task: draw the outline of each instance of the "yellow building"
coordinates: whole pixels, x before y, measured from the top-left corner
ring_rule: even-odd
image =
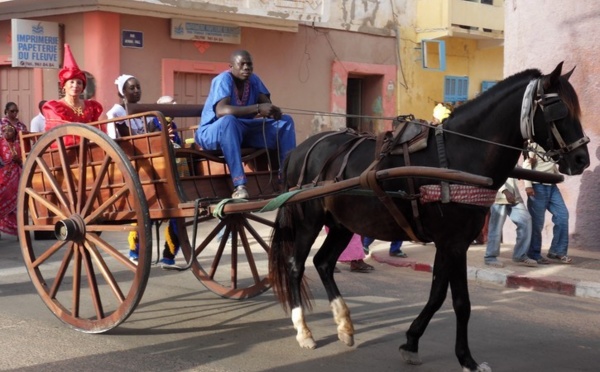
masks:
[[[473,98],[503,77],[504,49],[504,0],[415,0],[412,7],[407,8],[405,20],[399,22],[399,74],[398,81],[400,86],[398,94],[399,111],[403,113],[412,113],[418,117],[431,119],[432,108],[440,101],[456,103]]]

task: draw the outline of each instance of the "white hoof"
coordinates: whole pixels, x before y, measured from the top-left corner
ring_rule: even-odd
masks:
[[[492,372],[492,370],[488,363],[486,362],[484,362],[480,364],[475,371],[469,369],[465,367],[463,368],[463,372]]]
[[[316,347],[316,342],[311,338],[304,338],[306,339],[298,340],[300,347],[304,348],[305,349],[315,349]]]
[[[353,346],[354,344],[354,339],[353,335],[345,334],[347,333],[340,333],[342,332],[338,333],[338,339],[348,346]]]
[[[417,352],[411,352],[400,348],[400,352],[402,357],[407,364],[414,365],[421,365],[422,361],[419,356]]]

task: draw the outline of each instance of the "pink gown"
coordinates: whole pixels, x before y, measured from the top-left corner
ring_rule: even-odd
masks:
[[[17,216],[16,212],[17,206],[18,187],[20,178],[22,171],[22,166],[13,161],[13,154],[11,148],[12,143],[17,154],[21,154],[19,142],[15,141],[11,143],[4,138],[0,136],[0,154],[3,165],[0,169],[0,231],[12,235],[17,235]]]

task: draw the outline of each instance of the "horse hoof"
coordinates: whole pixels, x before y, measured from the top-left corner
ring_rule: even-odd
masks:
[[[300,347],[306,349],[315,349],[316,347],[316,342],[311,338],[307,338],[309,339],[298,340]]]
[[[338,339],[348,346],[353,346],[354,344],[354,339],[353,335],[351,335],[343,333],[338,333]]]
[[[492,372],[492,370],[488,363],[486,362],[485,362],[478,365],[476,370],[472,370],[466,367],[463,367],[463,372]]]
[[[407,364],[414,365],[421,365],[422,361],[419,356],[417,352],[414,352],[408,351],[400,347],[400,352],[402,357]]]

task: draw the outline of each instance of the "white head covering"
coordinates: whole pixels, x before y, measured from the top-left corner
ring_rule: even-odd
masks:
[[[124,86],[128,79],[135,78],[134,76],[126,74],[124,74],[120,76],[115,80],[115,83],[117,86],[119,93],[123,96],[124,96],[124,92],[123,90]]]

